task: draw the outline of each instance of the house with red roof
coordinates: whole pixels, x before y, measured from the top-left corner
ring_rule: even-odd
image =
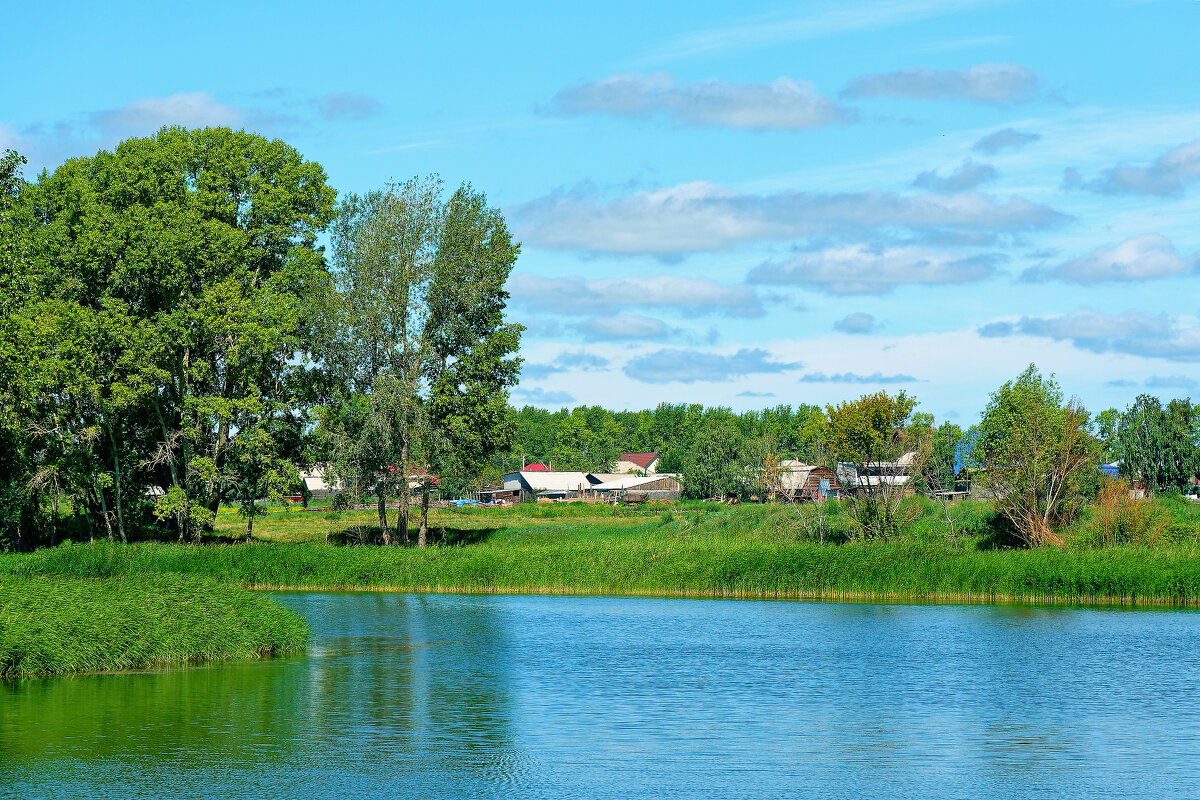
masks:
[[[615,464],[614,473],[639,473],[647,475],[657,474],[657,467],[659,454],[656,450],[651,452],[623,453]]]

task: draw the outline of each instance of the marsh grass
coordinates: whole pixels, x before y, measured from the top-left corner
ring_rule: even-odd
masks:
[[[932,506],[901,536],[885,541],[854,541],[835,534],[851,525],[841,509],[829,508],[830,538],[818,544],[797,521],[798,511],[787,506],[689,506],[632,510],[590,506],[456,511],[435,515],[439,543],[427,549],[327,544],[322,521],[307,533],[292,529],[289,542],[188,546],[148,543],[127,546],[69,545],[28,554],[0,556],[0,572],[88,577],[133,576],[162,572],[216,579],[258,589],[270,588],[522,593],[634,594],[672,596],[918,599],[962,601],[1020,601],[1200,605],[1200,552],[1194,541],[1180,540],[1151,547],[1139,544],[1028,549],[1007,547],[1002,523],[986,503],[963,503],[955,512],[958,535],[950,538]]]
[[[130,570],[105,580],[77,576],[96,568],[67,570],[61,560],[56,570],[39,575],[28,569],[0,575],[0,677],[4,678],[72,673],[128,670],[201,661],[259,657],[303,650],[308,634],[304,621],[268,597],[197,575],[185,577]],[[68,546],[48,553],[79,554],[121,550],[108,544],[95,548],[83,545]]]

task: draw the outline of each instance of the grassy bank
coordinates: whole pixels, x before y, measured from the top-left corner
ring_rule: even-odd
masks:
[[[784,507],[694,507],[651,513],[569,506],[442,513],[434,518],[443,542],[426,550],[328,544],[325,535],[335,528],[331,541],[354,541],[361,519],[292,514],[276,532],[279,542],[182,546],[162,544],[68,546],[0,558],[0,573],[86,577],[133,576],[159,572],[218,579],[253,588],[376,589],[427,591],[636,594],[681,596],[920,599],[968,601],[1050,601],[1200,606],[1200,549],[1183,521],[1173,539],[1158,543],[1027,550],[1004,547],[989,507],[978,504],[959,509],[953,539],[932,509],[901,538],[885,542],[845,541],[834,513],[823,544],[797,526],[794,512]]]
[[[127,572],[106,581],[26,570],[0,575],[0,677],[12,677],[137,669],[172,664],[282,654],[303,648],[308,632],[302,620],[269,598],[206,578]],[[89,550],[86,546],[64,548],[62,553]]]

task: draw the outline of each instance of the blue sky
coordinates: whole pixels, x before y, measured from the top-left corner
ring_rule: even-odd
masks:
[[[870,0],[866,2],[607,4],[341,3],[59,4],[52,16],[30,4],[9,11],[0,100],[0,144],[28,155],[32,173],[167,124],[228,124],[283,138],[326,168],[339,191],[364,191],[392,180],[437,171],[450,185],[469,180],[505,212],[524,249],[510,284],[513,317],[525,324],[526,372],[513,400],[554,407],[584,403],[637,409],[670,400],[734,406],[833,402],[882,389],[915,393],[924,411],[970,424],[995,387],[1034,361],[1092,410],[1125,405],[1140,391],[1167,397],[1195,395],[1200,387],[1200,83],[1195,80],[1200,4],[1194,0],[1055,2],[988,0]]]

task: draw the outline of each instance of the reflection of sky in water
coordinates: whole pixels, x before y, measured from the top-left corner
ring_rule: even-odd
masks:
[[[835,796],[908,797],[1197,796],[1200,792],[1200,718],[1195,700],[1200,651],[1200,615],[1185,612],[545,597],[491,597],[333,593],[279,595],[310,619],[315,639],[307,657],[157,673],[27,681],[0,687],[0,797],[583,797]]]

